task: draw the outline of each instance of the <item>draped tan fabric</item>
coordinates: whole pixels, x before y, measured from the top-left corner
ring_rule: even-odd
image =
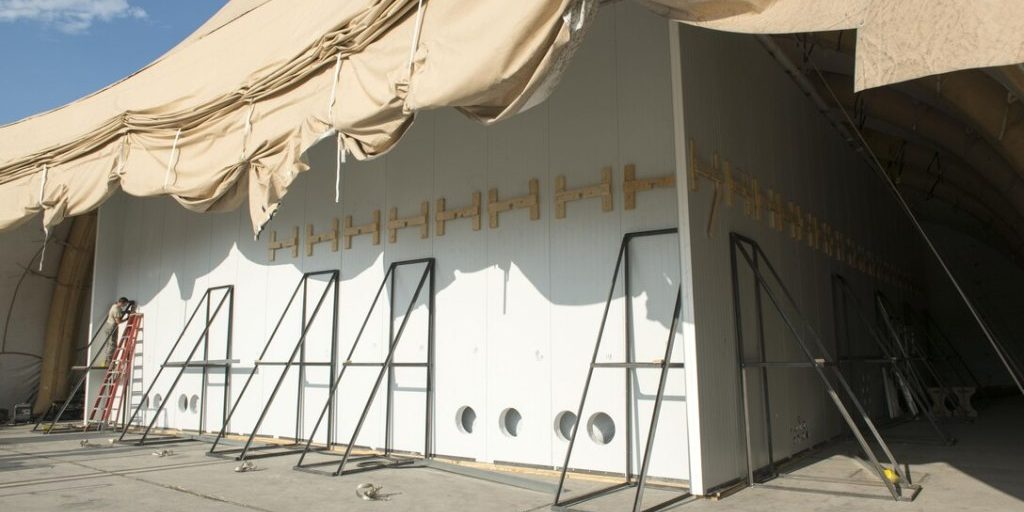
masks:
[[[518,0],[513,10],[502,0],[447,1],[387,0],[304,0],[300,8],[291,0],[234,0],[195,33],[148,67],[105,89],[58,109],[0,128],[0,229],[9,229],[42,211],[45,227],[94,209],[119,187],[135,196],[170,195],[185,207],[198,211],[233,210],[247,199],[255,232],[271,218],[296,175],[306,169],[302,153],[323,137],[340,133],[344,147],[359,158],[371,158],[389,150],[407,129],[416,110],[451,105],[486,123],[508,117],[540,101],[549,93],[582,33],[581,13],[595,9],[596,2],[576,0]]]
[[[118,83],[58,109],[0,128],[0,232],[42,213],[44,227],[95,209],[118,188],[137,196],[169,195],[194,211],[230,211],[247,201],[256,234],[275,213],[296,176],[307,169],[303,152],[324,137],[338,137],[339,144],[360,160],[382,155],[400,139],[418,110],[452,106],[484,124],[507,118],[544,100],[557,83],[600,0],[232,0],[202,27],[155,62]],[[720,30],[767,33],[858,28],[857,87],[862,88],[965,67],[1024,61],[1024,3],[1019,0],[834,0],[639,0],[658,12],[681,21]]]
[[[855,91],[957,70],[1011,64],[1024,62],[1024,1],[1018,0],[639,0],[659,13],[690,24],[718,30],[746,33],[775,34],[857,29]]]

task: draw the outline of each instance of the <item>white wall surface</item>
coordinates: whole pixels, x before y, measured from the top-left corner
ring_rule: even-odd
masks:
[[[758,180],[762,193],[771,189],[849,236],[875,255],[909,272],[916,271],[917,239],[880,182],[754,37],[715,32],[679,25],[683,108],[685,115],[684,144],[692,140],[702,166],[710,167],[713,154]],[[899,304],[906,294],[808,246],[805,241],[793,240],[788,231],[769,228],[767,222],[744,214],[743,199],[737,196],[735,206],[719,204],[712,228],[708,229],[714,190],[712,182],[702,178],[698,190],[687,195],[691,235],[702,473],[705,491],[746,475],[729,256],[729,232],[735,231],[758,241],[790,289],[803,315],[835,356],[831,273],[840,273],[851,283],[862,302],[869,305],[875,290],[880,288]],[[818,377],[812,369],[772,369],[768,375],[775,459],[784,458],[840,433],[842,427]],[[764,297],[767,361],[805,361],[795,341]],[[750,388],[755,467],[767,463],[760,379],[755,371]],[[740,270],[746,359],[755,360],[753,273]],[[850,371],[851,384],[868,398],[867,407],[877,415],[881,410],[878,367]],[[863,331],[845,352],[849,355],[875,355]],[[807,437],[797,436],[804,426]]]
[[[558,413],[577,408],[621,237],[631,231],[675,226],[677,192],[669,187],[639,193],[636,210],[623,210],[623,167],[635,163],[639,178],[674,174],[673,123],[666,22],[629,2],[604,7],[557,92],[547,103],[506,122],[485,129],[453,111],[423,112],[403,141],[386,158],[343,165],[341,204],[334,204],[334,143],[320,144],[308,153],[313,170],[299,178],[262,239],[253,242],[244,212],[221,215],[193,215],[167,200],[113,199],[102,208],[95,308],[104,308],[109,297],[127,295],[138,300],[146,319],[144,380],[150,381],[207,286],[235,284],[234,357],[241,360],[232,385],[235,397],[302,272],[341,269],[339,354],[347,354],[389,263],[422,256],[437,258],[435,446],[437,454],[547,466],[561,465],[567,443],[554,432]],[[440,196],[454,209],[468,205],[474,191],[483,194],[483,229],[474,232],[468,219],[449,222],[444,236],[419,237],[418,229],[402,229],[393,245],[383,229],[379,247],[366,236],[354,237],[351,249],[332,253],[327,244],[317,245],[313,257],[279,250],[276,262],[268,262],[267,243],[271,230],[284,240],[295,226],[327,230],[332,218],[353,215],[353,225],[368,223],[377,208],[385,224],[390,207],[397,207],[400,218],[418,213],[421,200],[430,202],[431,219]],[[659,358],[667,338],[675,291],[679,284],[678,244],[672,237],[641,242],[633,256],[634,332],[637,360]],[[625,403],[623,370],[603,370],[595,377],[582,425],[595,413],[605,411],[616,422],[612,442],[601,446],[582,433],[571,466],[620,473],[625,469]],[[677,370],[671,377],[651,473],[680,480],[688,478],[684,374]],[[420,451],[423,440],[423,371],[402,368],[394,376],[395,448]],[[565,220],[554,217],[554,181],[565,174],[569,189],[598,183],[603,167],[613,168],[614,211],[602,213],[600,199],[569,203]],[[351,367],[342,381],[337,426],[338,439],[347,442],[377,370]],[[531,220],[524,209],[500,214],[500,228],[489,229],[486,208],[488,189],[497,188],[502,199],[526,194],[530,177],[540,182],[540,220]],[[281,372],[280,368],[262,368],[228,430],[248,433]],[[287,380],[260,434],[294,437],[295,372]],[[421,296],[397,352],[396,361],[419,361],[426,355],[426,301]],[[387,347],[387,311],[378,308],[352,361],[382,360]],[[199,376],[188,372],[157,424],[196,429],[198,414],[177,408],[178,395],[199,395]],[[634,446],[644,443],[657,375],[643,374],[636,381]],[[624,300],[617,289],[599,361],[622,359]],[[307,375],[305,438],[326,396],[327,371],[311,368]],[[330,318],[320,317],[311,330],[306,357],[319,360],[329,356]],[[384,401],[379,395],[357,444],[382,446]],[[298,312],[284,319],[287,334],[273,344],[266,359],[285,360],[297,340]],[[407,268],[399,274],[395,297],[401,305],[410,299],[419,271]],[[522,416],[517,437],[508,437],[498,428],[502,411],[514,407]],[[209,430],[220,426],[219,379],[212,377]],[[456,414],[467,405],[476,411],[472,434],[456,426]],[[164,376],[155,391],[163,393],[171,380]],[[172,360],[183,360],[188,351],[178,350]]]

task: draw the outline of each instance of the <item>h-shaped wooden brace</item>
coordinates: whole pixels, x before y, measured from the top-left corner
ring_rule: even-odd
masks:
[[[331,251],[336,253],[339,249],[339,220],[333,217],[331,229],[323,233],[318,234],[314,234],[314,224],[307,224],[306,229],[306,255],[311,258],[314,254],[314,248],[318,243],[331,242]]]
[[[473,230],[478,232],[481,228],[481,192],[474,192],[471,205],[460,209],[450,210],[446,210],[446,201],[443,197],[438,199],[436,204],[435,225],[435,232],[436,236],[445,236],[446,222],[457,219],[470,218],[473,222]]]
[[[531,220],[538,220],[540,217],[539,202],[539,181],[535,178],[529,179],[529,192],[527,195],[509,199],[499,200],[497,187],[489,190],[489,201],[488,205],[489,225],[492,229],[498,227],[498,218],[500,213],[511,210],[528,208],[530,212],[529,215]]]
[[[612,167],[604,167],[601,172],[601,184],[587,186],[571,190],[566,190],[566,179],[564,175],[557,176],[555,183],[555,217],[561,219],[566,217],[566,203],[579,200],[600,197],[602,201],[602,211],[607,212],[613,210],[612,182]]]
[[[277,231],[275,230],[271,231],[271,237],[268,246],[269,261],[276,261],[276,251],[283,249],[290,248],[292,253],[292,258],[297,258],[299,249],[299,227],[295,226],[293,229],[293,234],[290,240],[277,241]]]
[[[790,229],[790,237],[797,241],[802,240],[804,233],[804,216],[803,218],[801,207],[794,202],[791,201],[787,203],[788,214],[788,221]]]
[[[623,185],[624,195],[624,210],[631,210],[636,208],[636,196],[638,192],[647,191],[657,188],[672,187],[675,185],[675,175],[669,175],[645,179],[636,179],[636,166],[633,164],[626,164],[624,171],[624,181]]]
[[[713,154],[712,159],[711,170],[701,167],[693,140],[691,139],[688,144],[689,158],[688,173],[690,190],[694,192],[699,191],[699,178],[704,177],[715,183],[716,189],[720,187],[724,193],[724,199],[727,206],[733,206],[733,195],[737,185],[734,180],[731,165],[728,160],[721,164],[718,152]]]
[[[389,210],[389,220],[387,224],[387,228],[389,233],[389,243],[397,243],[397,230],[409,227],[420,227],[420,239],[426,239],[429,235],[429,202],[424,200],[421,204],[421,211],[419,215],[402,218],[398,218],[397,208],[393,207]]]
[[[357,236],[371,234],[373,235],[373,245],[380,245],[380,210],[376,209],[373,213],[373,219],[370,223],[359,226],[352,226],[352,215],[346,215],[343,233],[344,247],[346,250],[351,249],[352,237]]]

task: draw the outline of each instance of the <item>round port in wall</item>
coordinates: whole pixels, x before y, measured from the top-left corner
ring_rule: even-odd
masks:
[[[469,406],[463,406],[457,411],[455,421],[456,419],[456,425],[459,431],[465,434],[472,434],[476,418],[475,410]]]
[[[153,400],[153,407],[154,409],[159,408],[162,404],[162,400],[163,402],[162,396],[159,394],[155,394]]]
[[[602,412],[598,412],[591,416],[587,424],[588,434],[593,441],[598,444],[605,445],[611,442],[615,435],[615,424],[611,417],[607,414]]]
[[[562,411],[555,417],[554,427],[557,437],[563,441],[567,441],[571,438],[573,429],[578,419],[575,413],[568,411]]]
[[[189,401],[189,410],[193,413],[197,413],[199,405],[199,396],[193,394]]]
[[[509,437],[518,437],[518,431],[522,418],[521,414],[514,408],[507,408],[500,413],[499,420],[499,428],[503,434]]]
[[[184,412],[188,409],[188,397],[184,394],[180,394],[178,401],[178,407],[179,411]]]

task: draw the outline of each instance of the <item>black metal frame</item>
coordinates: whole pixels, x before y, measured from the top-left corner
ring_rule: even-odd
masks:
[[[295,470],[324,474],[311,468],[335,464],[334,460],[306,464],[302,463],[311,448],[313,440],[325,416],[328,415],[328,429],[332,432],[331,417],[334,411],[329,409],[334,403],[342,379],[348,367],[380,367],[376,380],[336,470],[331,475],[336,476],[384,468],[413,464],[418,460],[407,457],[395,457],[392,445],[392,403],[394,367],[423,368],[426,372],[425,402],[425,431],[423,461],[433,457],[433,374],[435,310],[435,258],[423,258],[395,262],[389,265],[350,350],[331,386],[329,396],[295,466]],[[383,453],[363,456],[351,460],[383,460],[389,462],[348,470],[344,469],[351,457],[351,453],[385,375],[387,379],[385,398],[387,402],[385,417],[385,444]],[[384,362],[355,362],[351,361],[384,289],[390,282],[389,306],[389,348]],[[428,317],[427,360],[423,362],[395,362],[393,357],[428,277]],[[425,264],[414,293],[405,311],[403,320],[395,333],[395,280],[399,267]],[[326,453],[334,446],[329,433],[327,445],[317,450]]]
[[[838,361],[841,365],[850,364],[884,365],[889,367],[902,388],[907,390],[907,399],[912,400],[929,423],[937,436],[941,444],[952,445],[957,441],[947,434],[939,425],[931,411],[931,407],[926,390],[916,374],[905,370],[913,361],[904,356],[896,355],[889,349],[875,325],[869,321],[860,302],[847,281],[839,273],[833,273],[832,278],[833,303],[835,310],[835,318],[836,338],[849,340],[849,336],[840,336],[840,318],[844,328],[848,326],[847,322],[849,305],[853,306],[856,316],[867,329],[881,355],[876,357],[860,358],[844,356],[839,348],[843,344],[837,343]]]
[[[225,380],[224,391],[224,413],[230,393],[231,363],[231,355],[233,340],[234,302],[234,285],[223,285],[208,288],[190,316],[130,418],[124,423],[119,442],[124,440],[142,408],[148,406],[150,396],[165,368],[180,368],[164,398],[158,406],[139,439],[133,442],[138,445],[145,444],[161,412],[167,404],[170,398],[187,369],[193,367],[203,368],[202,376],[199,433],[205,428],[206,399],[208,383],[208,369],[212,367],[223,367]],[[226,360],[209,361],[209,341],[211,328],[226,302],[228,306],[228,313],[226,331]],[[171,362],[170,359],[203,306],[205,306],[205,320],[203,329],[184,362]],[[203,348],[203,361],[192,361],[201,344]],[[211,313],[211,305],[216,292],[223,292],[215,308]],[[188,440],[180,438],[166,438],[154,442],[174,442]]]
[[[922,392],[927,398],[928,394],[926,381],[915,366],[917,364],[923,365],[925,369],[934,381],[936,386],[944,390],[947,398],[956,396],[951,387],[947,385],[929,359],[926,353],[911,336],[903,336],[896,327],[897,320],[892,311],[892,305],[886,296],[880,291],[876,291],[875,300],[876,311],[889,336],[901,355],[904,362],[905,373],[917,380]]]
[[[78,392],[87,380],[89,371],[106,370],[107,366],[95,366],[104,351],[98,349],[85,366],[72,366],[70,371],[79,371],[83,372],[61,407],[48,426],[43,429],[43,434],[81,432],[90,428],[88,422],[82,428],[68,428],[55,431],[56,426]],[[99,335],[106,326],[105,319],[97,329],[84,349],[88,353],[99,339]],[[113,329],[103,340],[99,347],[103,348],[106,343],[117,336],[117,329]],[[33,432],[38,431],[45,418],[46,413],[38,419],[32,430]],[[122,320],[127,317],[127,313],[123,313]],[[53,403],[50,408],[52,412]]]
[[[628,233],[624,235],[619,250],[610,287],[589,368],[566,453],[565,460],[561,470],[552,510],[567,510],[571,507],[627,488],[636,487],[632,510],[636,512],[651,512],[669,507],[692,496],[689,491],[645,509],[641,508],[646,487],[655,487],[677,491],[677,488],[657,486],[647,483],[649,465],[657,430],[669,368],[684,368],[684,363],[670,363],[682,305],[681,286],[677,293],[664,357],[661,361],[649,362],[637,362],[633,360],[633,335],[632,306],[629,270],[629,243],[637,238],[679,234],[676,228]],[[565,500],[561,498],[565,481],[594,371],[599,368],[616,368],[625,370],[626,408],[626,456],[625,481],[620,483]],[[637,369],[660,369],[660,378],[639,475],[635,480],[632,471],[632,434],[633,380]],[[597,359],[620,272],[623,274],[623,291],[625,299],[625,347],[626,361],[619,363],[598,363]]]
[[[956,376],[962,386],[972,386],[979,391],[982,387],[982,385],[968,364],[965,359],[935,320],[925,311],[914,311],[915,315],[922,321],[925,334],[929,340],[939,339],[943,342],[942,344],[951,352],[947,354],[942,354],[942,359]],[[933,344],[940,353],[939,344],[932,341]],[[956,366],[950,362],[951,359],[957,362]],[[938,336],[932,336],[933,331]]]
[[[747,469],[747,485],[752,487],[772,478],[783,476],[776,468],[772,448],[771,420],[767,379],[767,368],[811,368],[815,370],[831,399],[870,463],[867,468],[875,473],[895,501],[913,501],[922,488],[910,481],[909,468],[901,467],[860,402],[840,371],[821,340],[801,313],[794,298],[758,243],[752,239],[734,232],[730,236],[730,252],[733,293],[734,322],[740,382]],[[807,361],[785,362],[766,361],[763,325],[762,293],[768,297],[805,356]],[[748,373],[752,368],[762,373],[762,396],[769,459],[767,478],[758,481],[755,476],[752,448],[748,383]],[[744,354],[743,327],[739,275],[738,254],[742,255],[745,262],[753,273],[755,290],[755,307],[757,323],[759,360],[748,362]],[[883,468],[829,377],[830,375],[837,381],[888,460],[892,468]],[[762,271],[763,265],[781,289],[782,297],[776,295]],[[793,322],[799,320],[805,327],[814,346],[809,345]],[[792,309],[796,318],[789,316],[781,302],[783,298]],[[893,471],[899,479],[888,479],[886,471]],[[911,492],[904,496],[904,488]]]
[[[234,459],[260,458],[287,455],[290,451],[249,454],[250,451],[277,448],[289,449],[297,447],[301,439],[302,423],[304,412],[305,368],[309,366],[328,366],[330,370],[330,387],[334,386],[333,379],[336,363],[340,272],[337,270],[325,270],[303,274],[256,361],[230,410],[224,418],[223,424],[207,455],[218,456],[237,453]],[[217,451],[217,446],[225,436],[231,419],[236,411],[259,368],[272,365],[285,367],[243,447]],[[252,448],[253,442],[292,366],[299,367],[297,391],[295,445],[274,445]],[[299,337],[287,362],[275,362],[263,360],[300,291],[302,292],[302,319]],[[331,313],[332,319],[330,360],[326,362],[309,362],[305,360],[305,347],[308,333],[319,314],[328,294],[332,291]],[[325,275],[330,277],[311,314],[307,319],[308,307],[308,283],[311,278]],[[333,422],[333,413],[334,404],[331,400],[328,405],[333,410],[328,422]],[[328,445],[332,442],[332,432],[328,432]],[[294,361],[298,355],[299,361]]]

